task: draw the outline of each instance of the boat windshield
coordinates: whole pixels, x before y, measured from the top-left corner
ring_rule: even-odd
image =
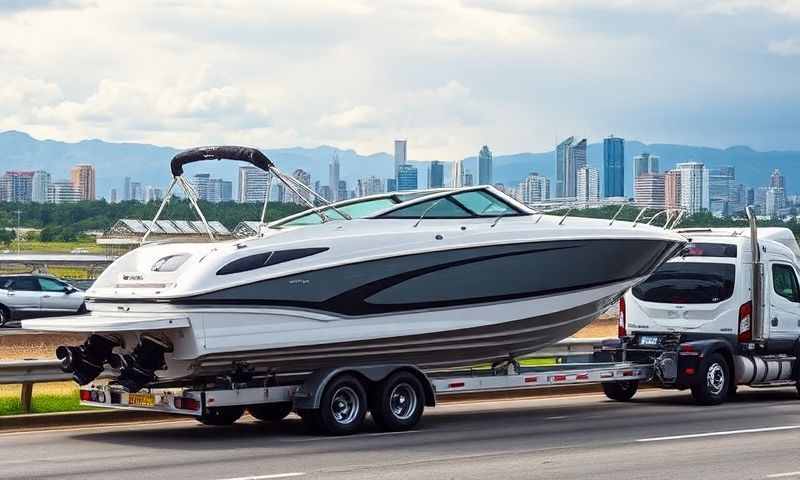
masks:
[[[399,207],[380,216],[379,218],[420,218],[423,214],[425,218],[437,218],[441,219],[452,218],[487,217],[494,217],[516,215],[523,213],[489,192],[480,190],[473,190],[455,193],[404,207]]]
[[[353,218],[362,218],[395,205],[397,201],[391,197],[386,197],[343,205],[337,205],[338,210],[348,215]],[[295,226],[314,225],[322,223],[320,216],[314,211],[309,212],[286,222],[274,225],[274,227],[279,228],[289,226]],[[330,220],[343,220],[343,218],[337,211],[330,208],[321,209]]]

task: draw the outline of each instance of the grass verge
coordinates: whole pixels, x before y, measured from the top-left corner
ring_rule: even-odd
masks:
[[[92,409],[80,405],[77,385],[72,382],[56,382],[58,383],[38,384],[34,385],[31,413],[42,413],[65,412]],[[20,399],[20,385],[2,385],[0,389],[0,416],[20,414],[24,413],[22,407]]]

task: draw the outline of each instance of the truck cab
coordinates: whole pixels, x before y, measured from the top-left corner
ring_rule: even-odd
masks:
[[[765,386],[797,382],[796,362],[800,332],[800,249],[791,231],[784,228],[755,228],[753,223],[752,228],[696,229],[677,230],[690,241],[679,254],[656,270],[647,280],[628,291],[620,301],[619,333],[625,360],[660,362],[660,379],[663,386],[674,388],[690,388],[701,403],[719,403],[740,384]],[[711,374],[717,375],[717,395],[707,396],[707,381]],[[711,359],[716,363],[710,375]],[[759,293],[754,297],[754,284]],[[754,259],[753,247],[758,248]]]

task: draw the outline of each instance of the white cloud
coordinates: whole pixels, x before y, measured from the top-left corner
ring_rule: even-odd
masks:
[[[768,51],[776,55],[783,56],[796,56],[800,55],[800,39],[796,38],[790,38],[783,40],[770,42],[768,46]]]
[[[379,116],[377,111],[374,107],[367,105],[359,105],[347,110],[332,114],[327,114],[322,117],[319,122],[322,127],[327,127],[348,129],[350,128],[372,126]]]

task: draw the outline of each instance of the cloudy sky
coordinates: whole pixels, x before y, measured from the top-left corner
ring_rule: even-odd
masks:
[[[18,129],[38,137],[72,141],[85,138],[145,142],[181,147],[224,142],[271,147],[332,145],[365,153],[391,150],[394,138],[409,138],[409,158],[421,160],[459,158],[476,153],[485,142],[497,153],[549,150],[559,136],[582,135],[594,142],[609,134],[645,141],[715,146],[750,145],[757,149],[800,149],[800,0],[601,0],[327,1],[162,1],[0,0],[0,130]]]

